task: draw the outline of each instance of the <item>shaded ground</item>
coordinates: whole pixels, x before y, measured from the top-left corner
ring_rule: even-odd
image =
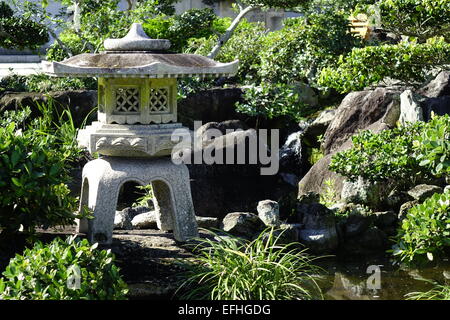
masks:
[[[174,294],[180,283],[179,275],[183,269],[177,261],[194,257],[188,246],[176,242],[172,233],[168,233],[157,230],[150,229],[146,230],[115,230],[112,245],[102,246],[101,249],[110,249],[116,255],[116,264],[119,268],[123,278],[129,287],[129,299],[175,299]],[[3,243],[0,249],[0,273],[3,272],[9,261],[16,253],[21,254],[26,246],[25,238],[21,239],[14,238],[14,242],[9,244]],[[55,228],[47,230],[38,230],[38,239],[44,242],[49,242],[56,237],[65,237],[75,233],[75,226],[68,226],[63,228]],[[206,237],[206,234],[201,232],[200,237]]]

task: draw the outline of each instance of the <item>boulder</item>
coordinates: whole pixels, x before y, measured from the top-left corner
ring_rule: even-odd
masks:
[[[368,90],[349,93],[343,100],[337,109],[334,117],[324,135],[323,150],[325,155],[329,154],[337,150],[341,146],[354,134],[359,130],[364,129],[380,120],[389,126],[394,125],[400,115],[399,93],[397,90],[385,88],[377,88],[374,90]]]
[[[142,213],[135,216],[131,221],[133,228],[138,229],[157,229],[157,212],[155,211],[150,211],[148,212]]]
[[[200,140],[205,146],[214,140],[211,136],[211,132],[218,131],[223,135],[228,134],[227,130],[232,131],[242,130],[243,131],[249,129],[247,125],[243,122],[239,120],[228,120],[220,122],[209,122],[203,125],[195,131],[195,137]]]
[[[128,214],[122,210],[123,211],[116,211],[115,217],[114,220],[114,229],[120,229],[129,230],[133,229],[133,227],[131,221],[131,220]]]
[[[62,111],[68,108],[71,112],[72,118],[76,127],[80,127],[85,119],[97,105],[97,90],[72,90],[70,91],[60,91],[50,92],[46,94],[42,93],[28,92],[5,92],[0,99],[0,113],[9,110],[19,110],[26,106],[30,107],[32,117],[36,117],[42,115],[37,105],[48,103],[50,97],[54,100],[53,107],[54,105],[55,116],[62,113]]]
[[[201,120],[204,122],[218,122],[230,119],[236,119],[245,120],[246,115],[235,112],[235,102],[242,102],[242,96],[243,92],[241,88],[213,88],[215,89],[203,90],[190,95],[179,102],[177,107],[178,113],[178,121],[191,128],[193,128],[194,121]]]
[[[318,137],[323,135],[334,118],[336,113],[336,109],[329,109],[321,112],[317,118],[307,127],[303,134],[303,139],[302,137],[303,142],[310,147],[316,148],[320,148],[320,142],[318,141]]]
[[[441,71],[437,76],[437,77],[424,86],[418,90],[418,93],[424,96],[431,98],[435,98],[445,96],[450,96],[450,71]]]
[[[258,216],[261,220],[267,226],[278,226],[280,223],[279,205],[276,201],[268,200],[264,200],[259,202],[257,208]]]
[[[409,123],[413,123],[419,121],[424,121],[424,115],[423,110],[421,106],[421,102],[425,99],[424,98],[414,93],[410,90],[405,90],[400,96],[400,115],[399,120],[402,125],[404,125],[409,122]]]
[[[197,224],[199,228],[210,229],[215,229],[219,227],[219,220],[215,217],[204,217],[196,216],[196,218]]]
[[[298,221],[301,225],[299,232],[299,241],[309,248],[315,253],[329,253],[334,251],[338,246],[338,237],[334,215],[334,213],[326,207],[319,203],[305,204],[299,203],[297,209],[297,217]]]
[[[350,214],[345,221],[344,228],[344,234],[346,238],[351,237],[353,237],[360,234],[364,232],[370,227],[372,220],[369,216],[361,214]]]
[[[424,100],[421,104],[424,113],[424,117],[425,121],[429,121],[431,118],[432,114],[443,116],[442,115],[450,114],[450,95],[448,96],[444,96],[433,98],[429,98]]]
[[[384,201],[387,196],[386,193],[390,190],[386,190],[386,185],[381,183],[374,183],[366,180],[359,176],[356,181],[352,181],[344,180],[342,187],[341,196],[341,200],[347,203],[354,203],[367,205],[372,208],[378,208]]]
[[[398,220],[397,214],[394,211],[390,210],[388,211],[376,212],[372,213],[375,218],[375,225],[381,229],[383,230],[384,229],[392,226],[395,225]]]
[[[226,215],[222,222],[222,228],[224,231],[236,236],[247,238],[251,238],[262,231],[265,227],[264,223],[260,219],[256,214],[245,212],[234,212]]]
[[[433,185],[421,184],[420,184],[411,189],[407,192],[409,196],[420,202],[422,202],[426,199],[430,197],[435,193],[441,193],[444,191],[441,187]]]
[[[400,210],[399,208],[398,220],[402,221],[406,216],[408,212],[412,207],[413,207],[420,203],[419,202],[418,200],[412,200],[414,201],[409,201],[401,205]]]

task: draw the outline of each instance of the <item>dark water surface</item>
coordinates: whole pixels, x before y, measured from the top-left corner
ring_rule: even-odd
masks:
[[[385,256],[367,258],[363,257],[343,259],[331,258],[327,258],[317,262],[317,264],[327,271],[324,281],[320,285],[324,294],[325,299],[330,300],[404,300],[407,293],[420,291],[429,291],[434,285],[422,279],[437,281],[441,283],[450,278],[450,263],[448,260],[443,262],[438,265],[416,269],[408,269],[393,265],[389,258]],[[374,281],[374,272],[368,272],[368,266],[375,265],[379,266],[379,285],[380,289],[374,289],[372,286],[376,284]]]

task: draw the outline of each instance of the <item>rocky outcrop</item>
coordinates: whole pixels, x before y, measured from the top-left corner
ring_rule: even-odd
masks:
[[[307,127],[303,134],[302,140],[307,146],[311,147],[316,148],[320,147],[320,142],[318,141],[318,137],[323,135],[333,120],[336,114],[336,109],[329,109],[321,112],[317,118],[310,124]]]
[[[279,205],[276,201],[268,200],[264,200],[259,202],[257,207],[258,217],[263,221],[266,226],[277,226],[280,224],[279,209]]]
[[[433,194],[437,193],[441,193],[444,191],[441,187],[433,185],[421,184],[420,184],[411,189],[407,192],[407,194],[416,200],[420,202],[422,202],[426,199],[432,196]]]
[[[244,212],[234,212],[226,215],[222,222],[222,229],[226,232],[236,236],[239,236],[245,238],[251,238],[256,235],[260,233],[265,227],[263,221],[256,215],[252,213]]]
[[[336,115],[327,130],[324,136],[323,150],[325,155],[329,154],[337,150],[354,134],[359,130],[364,129],[380,120],[388,125],[394,125],[400,115],[399,104],[399,91],[385,88],[377,88],[374,90],[368,90],[350,93],[345,97],[336,111]]]
[[[450,96],[450,71],[441,71],[435,78],[426,85],[419,89],[417,93],[430,98],[435,98],[445,96]]]

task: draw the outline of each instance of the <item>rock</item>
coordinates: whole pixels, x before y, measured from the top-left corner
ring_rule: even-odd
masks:
[[[299,102],[300,102],[313,107],[318,105],[318,96],[314,90],[308,85],[302,82],[295,82],[292,84],[294,93],[297,93],[299,97]]]
[[[409,210],[416,205],[419,204],[419,201],[415,200],[411,201],[409,201],[403,204],[400,208],[398,216],[397,216],[400,221],[402,221],[406,216]]]
[[[135,216],[131,221],[133,228],[140,229],[156,229],[157,227],[157,215],[156,211],[151,211],[143,213],[142,213]]]
[[[224,231],[236,236],[239,236],[247,238],[251,238],[256,234],[262,231],[265,227],[264,223],[260,219],[258,216],[252,213],[242,212],[234,212],[226,215],[222,222],[222,228]]]
[[[129,216],[126,212],[122,211],[116,211],[116,212],[114,220],[114,229],[119,229],[130,230],[133,228],[130,217]]]
[[[196,137],[206,145],[213,141],[215,137],[213,138],[208,134],[215,131],[220,132],[223,136],[231,131],[241,130],[243,131],[248,129],[248,126],[243,122],[239,120],[226,120],[228,121],[216,122],[209,122],[203,125],[195,131]]]
[[[383,249],[386,245],[387,241],[387,237],[386,234],[375,226],[373,226],[365,231],[360,237],[358,237],[359,244],[364,248],[368,249],[369,250],[378,250]]]
[[[373,208],[377,208],[385,200],[386,194],[385,185],[378,183],[373,183],[366,180],[361,177],[358,177],[357,181],[352,182],[352,181],[345,180],[343,183],[341,195],[341,200],[348,203],[354,203],[367,205]]]
[[[362,233],[366,231],[369,227],[371,223],[372,219],[368,216],[360,214],[350,214],[347,218],[345,222],[344,231],[345,237],[353,237]]]
[[[315,192],[308,192],[308,193],[300,195],[298,198],[298,203],[301,204],[306,204],[319,203],[320,201],[320,194]]]
[[[431,118],[432,114],[443,116],[443,115],[450,114],[450,96],[440,96],[442,97],[433,98],[429,98],[424,100],[421,105],[424,113],[424,117],[425,121],[429,121]]]
[[[316,148],[320,148],[320,142],[318,141],[318,137],[324,134],[330,124],[334,118],[336,113],[336,109],[329,109],[321,112],[319,116],[308,126],[304,132],[302,140],[310,147]]]
[[[390,210],[391,211],[374,212],[373,215],[375,218],[375,225],[381,229],[385,229],[385,228],[393,226],[397,221],[398,219],[397,215],[394,211]]]
[[[400,115],[399,120],[402,125],[409,123],[413,123],[419,121],[424,121],[424,114],[421,106],[421,102],[423,98],[416,94],[415,94],[410,90],[405,90],[400,96]]]
[[[389,193],[389,194],[384,200],[384,206],[397,212],[398,212],[402,204],[411,200],[413,199],[405,192],[401,191],[394,190]]]
[[[199,228],[210,229],[214,229],[219,227],[219,220],[215,217],[204,217],[196,216],[196,218],[197,224]]]
[[[450,71],[441,71],[436,78],[420,89],[419,88],[418,93],[424,96],[431,98],[435,98],[445,96],[450,96]]]
[[[283,223],[281,224],[280,225],[280,229],[282,233],[282,240],[285,244],[286,243],[298,242],[299,238],[299,229],[300,225],[298,224],[291,224]]]
[[[278,226],[280,223],[279,206],[277,202],[276,201],[268,200],[264,200],[259,202],[257,208],[258,216],[261,220],[267,226]]]
[[[41,115],[38,106],[40,104],[48,103],[50,97],[55,101],[53,104],[55,116],[62,113],[64,109],[68,108],[70,110],[75,126],[80,127],[85,119],[89,114],[97,105],[97,90],[74,90],[72,91],[60,91],[50,92],[46,94],[30,92],[5,92],[0,99],[0,113],[9,110],[19,110],[26,106],[29,106],[31,110],[31,117],[33,118]]]
[[[204,122],[218,122],[230,119],[235,119],[244,120],[246,115],[237,113],[234,106],[236,102],[242,102],[242,96],[243,92],[241,88],[216,88],[214,89],[204,90],[190,95],[178,103],[178,121],[188,126],[192,129],[194,121],[201,120]]]
[[[354,134],[360,129],[364,129],[379,121],[391,126],[395,118],[396,113],[399,117],[399,92],[395,90],[386,88],[377,88],[374,90],[368,90],[349,93],[343,100],[340,105],[336,110],[335,116],[325,133],[323,147],[324,154],[327,155],[335,151],[349,139]]]
[[[326,182],[331,181],[333,185],[333,189],[335,196],[335,200],[339,202],[345,177],[342,176],[329,170],[329,164],[334,153],[348,149],[352,146],[352,141],[349,139],[332,153],[326,155],[314,164],[304,177],[300,181],[298,185],[298,195],[299,197],[309,192],[323,193],[325,191],[329,188]],[[391,128],[380,120],[364,129],[377,133],[383,130]]]
[[[431,197],[434,193],[442,193],[443,189],[442,188],[437,186],[424,184],[420,184],[411,189],[407,192],[409,196],[420,202],[422,202],[427,198]]]
[[[297,214],[298,220],[302,226],[299,232],[299,241],[309,248],[315,253],[326,253],[333,252],[338,246],[338,238],[334,216],[334,213],[320,203],[305,204],[299,203],[297,210]]]

